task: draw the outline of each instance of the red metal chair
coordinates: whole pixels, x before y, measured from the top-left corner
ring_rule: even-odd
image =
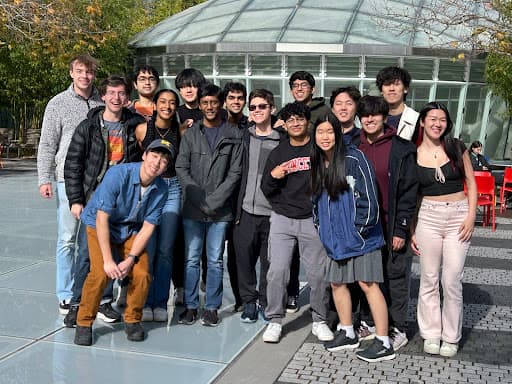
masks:
[[[504,177],[503,186],[501,187],[500,194],[500,213],[502,213],[505,209],[506,211],[506,192],[512,192],[512,167],[506,167],[504,173]]]
[[[495,192],[495,180],[493,176],[475,176],[475,178],[477,189],[477,206],[484,206],[483,222],[483,226],[489,225],[492,213],[492,231],[495,231],[496,227],[495,214],[495,205],[496,201]]]
[[[474,176],[492,176],[491,172],[489,171],[474,171]]]

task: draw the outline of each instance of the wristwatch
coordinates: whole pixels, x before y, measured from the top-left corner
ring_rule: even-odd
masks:
[[[134,262],[134,264],[137,264],[139,261],[139,256],[132,254],[130,254],[127,256],[133,258]]]

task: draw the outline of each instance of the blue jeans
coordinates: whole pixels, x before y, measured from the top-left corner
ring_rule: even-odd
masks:
[[[88,253],[87,240],[85,230],[85,226],[81,225],[79,220],[75,219],[71,213],[68,200],[65,191],[65,182],[58,182],[56,186],[57,216],[57,236],[56,259],[56,291],[59,302],[65,301],[70,302],[73,294],[72,290],[75,267],[75,253],[77,258],[88,258]]]
[[[220,308],[222,303],[223,287],[223,258],[226,234],[230,222],[203,222],[187,219],[183,219],[185,243],[185,258],[184,299],[186,308],[191,309],[198,309],[199,305],[198,287],[200,272],[200,262],[204,241],[206,238],[207,268],[206,297],[205,310],[216,310]]]
[[[145,306],[153,308],[166,308],[169,297],[170,281],[171,281],[174,244],[181,214],[181,187],[176,176],[169,179],[164,179],[168,186],[168,197],[162,211],[162,215],[160,225],[155,230],[147,246],[148,253],[150,256],[150,271],[153,277],[153,280],[149,290]]]

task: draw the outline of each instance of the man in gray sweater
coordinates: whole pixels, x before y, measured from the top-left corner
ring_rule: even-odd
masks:
[[[85,231],[80,228],[79,222],[71,213],[65,191],[64,176],[64,165],[67,152],[73,133],[80,122],[86,118],[89,110],[103,104],[99,94],[94,85],[98,63],[94,58],[88,55],[81,55],[70,60],[69,71],[72,82],[69,88],[52,98],[48,103],[44,114],[38,151],[37,163],[39,192],[43,198],[48,199],[53,197],[52,181],[56,181],[57,219],[58,233],[57,238],[56,261],[57,268],[56,279],[56,291],[59,302],[59,313],[67,314],[72,295],[73,275],[75,263],[75,252],[88,252]]]

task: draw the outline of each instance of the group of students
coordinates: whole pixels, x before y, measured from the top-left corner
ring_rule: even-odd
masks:
[[[65,191],[72,216],[86,225],[90,253],[103,255],[103,260],[81,251],[71,273],[72,297],[59,296],[61,310],[67,310],[65,325],[76,326],[75,343],[91,346],[94,317],[119,322],[120,316],[111,305],[113,279],[121,279],[127,296],[117,301],[125,306],[126,330],[129,340],[140,341],[145,337],[140,321],[166,321],[171,277],[185,308],[177,322],[192,326],[199,318],[204,326],[217,326],[223,293],[223,254],[228,239],[228,268],[236,302],[235,309],[242,308],[241,321],[251,323],[263,317],[268,323],[262,337],[265,342],[279,343],[286,311],[297,309],[295,300],[298,293],[298,259],[304,268],[310,290],[312,333],[331,351],[358,348],[361,340],[374,340],[369,346],[356,352],[358,358],[370,362],[393,359],[397,350],[406,344],[410,261],[408,245],[420,256],[421,273],[418,306],[418,322],[426,353],[453,356],[457,351],[462,329],[462,271],[473,228],[476,208],[476,190],[469,155],[463,144],[450,135],[453,127],[447,107],[437,102],[429,103],[418,113],[404,104],[411,80],[404,68],[388,67],[381,70],[375,80],[382,96],[363,96],[352,86],[334,89],[328,106],[323,98],[314,97],[315,79],[308,71],[295,72],[288,81],[294,101],[277,112],[273,94],[265,89],[253,89],[248,96],[243,83],[227,83],[224,89],[207,82],[200,72],[189,67],[176,76],[177,91],[159,88],[159,73],[149,65],[138,68],[132,80],[140,98],[129,104],[130,84],[122,77],[110,76],[101,85],[100,92],[104,105],[90,110],[85,120],[73,127],[62,163]],[[103,216],[100,196],[108,175],[125,163],[144,160],[141,170],[152,152],[158,159],[152,175],[160,173],[167,193],[154,211],[124,217],[124,223],[132,221],[130,246],[124,255],[133,269],[110,264],[114,256],[100,240],[99,251],[93,230],[101,221],[91,219],[90,204]],[[77,86],[75,66],[92,72],[97,64],[81,57],[70,63],[73,90]],[[334,333],[328,322],[331,295],[339,320]],[[204,308],[200,311],[199,291],[202,284],[206,293]],[[40,194],[49,192],[40,168]],[[126,243],[126,236],[110,237],[112,244]],[[443,306],[440,302],[439,282],[442,266]],[[43,123],[39,165],[46,131]],[[148,275],[133,276],[141,267]],[[85,98],[89,107],[93,88],[89,83],[91,94]],[[255,269],[260,262],[259,283]],[[77,237],[85,230],[77,225]],[[243,114],[247,102],[249,117]],[[201,263],[205,268],[201,284]]]

